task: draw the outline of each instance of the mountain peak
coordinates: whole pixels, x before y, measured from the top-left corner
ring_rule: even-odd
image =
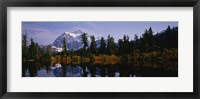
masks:
[[[63,40],[64,37],[66,41],[66,46],[68,50],[73,50],[71,49],[76,50],[82,48],[83,44],[82,45],[82,40],[81,36],[84,32],[81,31],[81,30],[77,30],[73,32],[65,32],[58,37],[56,39],[52,44],[52,46],[55,46],[57,48],[62,48],[63,46],[63,42],[64,38]],[[100,44],[100,40],[98,38],[100,37],[96,37],[96,42],[98,46]],[[88,44],[89,46],[91,41],[89,37],[91,36],[88,34],[87,33],[88,37]]]
[[[77,30],[73,32],[65,32],[64,34],[74,37],[77,37],[83,34],[84,33],[80,30]]]
[[[78,29],[79,30],[77,30],[71,33],[78,34],[83,34],[83,31],[82,31]]]

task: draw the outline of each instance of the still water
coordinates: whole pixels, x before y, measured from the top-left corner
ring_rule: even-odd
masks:
[[[125,63],[121,64],[96,64],[92,63],[76,64],[77,65],[71,64],[62,64],[64,65],[58,64],[47,64],[49,65],[40,64],[32,62],[30,63],[31,62],[24,64],[22,72],[22,76],[25,77],[178,77],[178,63],[176,62],[156,62],[152,63],[148,62],[139,62],[132,64]]]

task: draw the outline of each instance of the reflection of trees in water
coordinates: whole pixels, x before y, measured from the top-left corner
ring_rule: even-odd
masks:
[[[114,65],[108,64],[107,67],[107,73],[108,77],[114,77],[114,76],[116,69]]]
[[[86,68],[87,65],[81,63],[80,66],[81,68],[82,66],[83,74],[82,76],[85,77],[87,77],[88,73],[87,69],[86,71],[87,67]]]
[[[35,62],[27,62],[27,69],[29,73],[29,76],[32,77],[36,76],[37,75],[37,71],[36,64]]]
[[[42,68],[44,66],[45,69],[47,74],[49,74],[51,71],[51,67],[50,69],[51,65],[51,62],[48,62],[44,64],[40,64]]]
[[[27,66],[27,62],[22,62],[22,77],[23,77],[27,76],[24,74],[26,74]]]
[[[91,77],[95,77],[95,69],[96,65],[91,63],[89,65],[88,63],[88,68],[90,71]]]
[[[169,77],[173,76],[177,77],[178,75],[178,65],[177,61],[150,61],[130,61],[128,62],[125,57],[120,63],[113,64],[101,63],[95,64],[92,62],[88,62],[77,64],[62,64],[60,76],[62,77],[73,76],[78,76],[75,74],[81,74],[82,77],[87,77],[89,76],[94,77],[99,76],[104,77],[108,76],[109,77],[114,77],[116,73],[119,73],[119,76],[122,77],[138,76],[145,77]],[[23,74],[25,77],[25,72],[27,69],[29,72],[30,77],[38,76],[37,75],[37,71],[41,69],[41,68],[45,68],[47,73],[50,73],[51,71],[51,67],[50,69],[51,64],[50,63],[41,65],[41,64],[34,62],[27,62],[22,64],[25,71],[23,71],[24,74]]]
[[[67,69],[66,71],[67,67],[66,69],[67,65],[63,64],[60,65],[62,65],[62,69],[63,73],[62,72],[62,77],[66,77]]]
[[[105,77],[107,75],[106,71],[108,66],[104,65],[101,65],[101,63],[99,66],[101,77]]]
[[[130,73],[130,65],[126,64],[121,65],[123,64],[118,64],[120,69],[119,68],[120,76],[121,77],[129,77]]]
[[[26,75],[27,73],[30,77],[34,77],[38,75],[37,72],[39,70],[42,68],[44,68],[45,69],[47,74],[51,72],[51,67],[50,69],[51,63],[52,62],[44,62],[46,63],[40,62],[31,61],[27,61],[22,63],[23,64],[22,67],[22,76],[24,77],[28,75]]]
[[[119,67],[120,77],[129,77],[131,73],[131,69],[132,61],[127,61],[129,60],[127,56],[122,56],[121,58],[121,62],[118,64],[116,64],[120,66]]]
[[[170,76],[174,77],[177,77],[178,75],[178,63],[175,61],[164,61],[166,62],[162,61],[152,62],[146,62],[142,61],[140,62],[135,64],[134,69],[135,67],[135,72],[139,73],[142,75],[140,76],[149,77],[172,77]]]

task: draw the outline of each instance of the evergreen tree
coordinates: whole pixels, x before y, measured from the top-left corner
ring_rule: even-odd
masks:
[[[146,49],[148,46],[148,30],[146,29],[144,33],[142,35],[142,40],[141,38],[142,42],[142,49]]]
[[[178,48],[178,27],[173,27],[172,30],[172,41],[170,42],[174,42],[172,44],[172,48]]]
[[[170,26],[169,25],[165,31],[166,33],[170,33],[172,31]]]
[[[136,33],[134,36],[134,41],[138,41],[138,37]]]
[[[22,55],[23,61],[27,60],[29,58],[29,54],[27,44],[27,34],[25,34],[27,33],[23,34],[22,41]]]
[[[29,51],[30,55],[30,59],[35,59],[36,49],[35,51],[36,47],[35,49],[35,43],[33,39],[31,37],[31,41],[30,39],[31,43]]]
[[[149,47],[153,47],[153,41],[154,43],[153,36],[153,32],[151,27],[150,26],[148,33],[148,41],[149,45],[148,43]]]
[[[91,42],[90,49],[91,53],[94,54],[96,53],[96,44],[95,37],[93,36],[89,37],[91,38]]]
[[[136,33],[134,36],[134,49],[138,49],[139,47],[139,39]]]
[[[111,53],[109,51],[111,50],[110,45],[111,45],[110,42],[111,42],[110,38],[111,40],[110,33],[107,38],[107,49],[106,50],[107,54]]]
[[[105,54],[106,50],[106,43],[103,36],[102,38],[101,36],[100,47],[99,53],[101,54]]]
[[[114,54],[115,50],[115,47],[114,38],[109,35],[108,36],[107,49],[109,55],[110,55]]]
[[[88,41],[87,34],[85,33],[83,33],[81,37],[82,39],[83,48],[86,52],[86,48],[88,47]]]
[[[142,45],[143,47],[142,48],[147,50],[152,48],[153,46],[153,32],[150,26],[149,30],[146,29],[144,33],[142,35]]]
[[[124,52],[124,47],[122,39],[119,39],[118,42],[118,52],[121,56]]]
[[[130,51],[130,47],[129,36],[127,35],[128,36],[124,35],[123,40],[124,53],[124,54],[128,54]]]
[[[66,38],[64,36],[63,40],[64,38],[63,43],[63,50],[65,56],[67,52],[66,43]]]

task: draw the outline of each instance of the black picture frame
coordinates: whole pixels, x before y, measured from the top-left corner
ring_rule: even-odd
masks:
[[[114,98],[121,99],[119,98],[132,99],[161,99],[159,98],[168,99],[198,99],[200,98],[199,89],[199,74],[200,76],[199,64],[198,60],[200,55],[199,54],[199,42],[200,34],[199,36],[200,28],[199,24],[200,22],[200,0],[95,0],[97,1],[91,0],[3,0],[1,1],[0,2],[0,97],[3,98],[7,99],[14,98],[21,98],[19,99],[28,98],[47,98],[45,99],[54,98],[56,99],[61,98],[71,98],[75,99],[82,98]],[[193,74],[194,80],[193,87],[194,91],[192,92],[175,92],[177,93],[171,92],[141,92],[143,93],[137,92],[120,93],[108,92],[110,93],[102,92],[98,93],[94,92],[80,92],[76,93],[72,92],[64,93],[46,93],[48,92],[42,93],[38,92],[34,93],[29,92],[25,93],[13,92],[7,92],[7,37],[7,7],[90,7],[88,6],[93,7],[193,7],[193,25],[194,23],[193,31],[194,29],[193,36],[193,40],[194,38],[193,44],[194,48],[193,49],[193,55],[194,59],[193,64]]]

